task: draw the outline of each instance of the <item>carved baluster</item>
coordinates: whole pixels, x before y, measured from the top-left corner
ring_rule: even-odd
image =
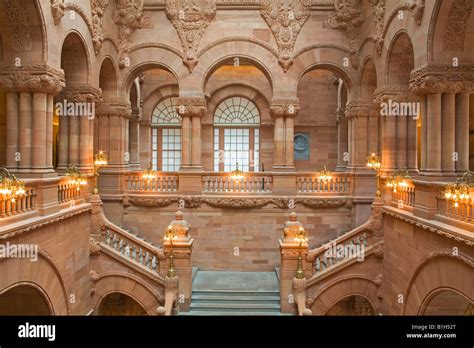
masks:
[[[143,262],[143,253],[142,248],[139,249],[138,257],[138,261],[141,265]]]
[[[126,242],[124,250],[124,255],[128,258],[130,258],[130,247],[128,242]]]
[[[152,257],[151,266],[152,270],[156,272],[157,268],[157,260],[156,256],[154,256]]]
[[[117,246],[118,242],[116,235],[114,234],[112,239],[113,249],[116,250],[117,250]]]
[[[316,272],[319,272],[321,267],[320,261],[319,257],[316,257],[316,264],[315,262],[316,266],[315,266],[316,268]]]
[[[137,252],[136,247],[134,244],[132,247],[132,260],[136,261],[137,259]]]
[[[110,232],[107,228],[106,233],[105,237],[106,235],[105,242],[108,245],[112,244],[111,243],[111,239]]]
[[[149,252],[146,252],[145,257],[145,267],[148,268],[150,267],[149,262],[150,264],[150,256]]]
[[[121,237],[119,240],[118,247],[119,245],[119,250],[117,250],[121,253],[123,253],[124,249],[123,251],[124,247],[124,242]]]

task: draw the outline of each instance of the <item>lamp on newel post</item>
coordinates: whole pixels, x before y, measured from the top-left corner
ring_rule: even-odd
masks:
[[[157,173],[156,172],[153,168],[151,161],[148,169],[144,170],[142,174],[142,178],[147,181],[148,184],[149,182],[157,177]]]
[[[98,194],[99,193],[98,188],[98,180],[99,172],[98,172],[100,168],[107,165],[108,163],[107,157],[104,152],[101,150],[95,155],[94,168],[94,188],[93,192],[94,194]]]
[[[381,197],[380,184],[380,175],[382,164],[380,159],[378,155],[374,153],[371,153],[367,158],[367,167],[376,171],[376,197]]]
[[[474,185],[472,181],[472,177],[474,173],[470,171],[466,171],[460,179],[457,179],[455,183],[451,183],[446,186],[444,191],[444,195],[447,200],[451,202],[454,208],[458,208],[460,204],[465,204],[471,202],[471,189]]]
[[[166,229],[164,234],[164,238],[165,242],[169,242],[170,244],[170,252],[168,268],[167,277],[172,278],[176,277],[176,273],[174,269],[174,256],[173,245],[173,241],[177,236],[176,230],[172,227],[174,226],[169,225]]]
[[[17,197],[22,197],[26,192],[23,180],[17,179],[15,175],[10,173],[9,170],[4,167],[0,168],[0,169],[0,195],[2,195],[4,200],[8,199],[13,203],[15,202]]]
[[[300,242],[299,243],[299,252],[297,264],[296,278],[299,279],[303,279],[304,277],[304,273],[302,261],[302,251],[301,253],[303,243],[306,243],[308,240],[308,234],[306,229],[302,226],[301,225],[296,233],[295,239]]]

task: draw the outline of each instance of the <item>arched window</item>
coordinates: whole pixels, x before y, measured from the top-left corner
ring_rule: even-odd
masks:
[[[259,111],[253,102],[243,97],[233,97],[225,100],[217,106],[214,116],[214,171],[233,171],[239,164],[239,169],[243,171],[259,171],[259,149],[260,135],[259,131],[260,121],[260,116]]]
[[[152,165],[154,170],[169,171],[178,171],[181,164],[181,117],[177,112],[176,98],[168,98],[161,101],[154,109],[151,120],[152,132]]]

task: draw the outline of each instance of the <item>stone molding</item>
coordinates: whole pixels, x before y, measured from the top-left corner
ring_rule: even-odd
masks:
[[[207,112],[206,101],[204,98],[192,98],[180,97],[176,102],[178,105],[176,109],[178,113],[181,117],[187,116],[192,117],[204,117],[206,110]]]
[[[345,114],[346,118],[363,117],[378,117],[379,113],[373,102],[374,101],[366,101],[359,100],[355,101],[352,101],[346,105]]]
[[[190,7],[187,2],[176,0],[166,1],[166,15],[176,30],[180,39],[184,53],[183,63],[191,73],[199,61],[197,57],[200,42],[210,22],[215,18],[216,12],[216,5],[215,0],[203,0],[193,1]]]
[[[273,118],[284,117],[295,117],[299,112],[300,108],[299,99],[272,99],[270,106],[270,113]]]
[[[96,104],[96,116],[118,116],[123,117],[130,118],[132,114],[132,110],[129,102],[128,102],[118,97],[116,98],[108,98],[102,100]]]
[[[58,95],[56,99],[62,100],[63,98],[69,102],[77,102],[75,103],[84,102],[95,102],[101,100],[101,90],[90,85],[84,84],[78,84],[76,85],[70,85],[65,88],[67,89],[62,90]]]
[[[412,93],[419,95],[423,95],[435,93],[474,93],[474,65],[464,65],[456,67],[448,65],[436,65],[430,66],[426,65],[414,71],[413,70],[410,76],[410,83],[409,88]]]
[[[261,0],[261,15],[269,27],[276,41],[278,49],[278,61],[285,74],[293,63],[293,52],[296,40],[305,23],[310,16],[311,10],[311,0],[293,0],[284,5],[284,2],[280,2],[271,0]]]
[[[374,100],[373,98],[374,103],[378,105],[389,100],[396,102],[402,103],[415,102],[419,102],[420,98],[416,95],[412,93],[404,86],[386,86],[378,88],[374,91]]]
[[[33,92],[53,94],[58,94],[65,86],[64,70],[59,70],[48,65],[40,64],[36,65],[32,65],[19,67],[11,67],[9,66],[0,68],[0,90],[11,92]]]

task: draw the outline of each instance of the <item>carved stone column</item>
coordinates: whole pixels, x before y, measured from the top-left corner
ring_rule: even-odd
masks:
[[[164,244],[165,253],[168,257],[173,251],[174,264],[174,268],[179,278],[179,294],[184,296],[184,301],[180,301],[180,308],[185,311],[188,311],[191,302],[192,288],[192,248],[194,239],[189,235],[190,226],[187,221],[183,219],[183,213],[179,211],[175,215],[175,219],[169,225],[174,231],[176,237],[171,245],[170,241],[165,241]]]
[[[11,171],[31,177],[32,176],[38,177],[51,175],[55,171],[52,167],[52,118],[53,106],[51,102],[52,96],[56,95],[64,86],[64,72],[45,65],[35,65],[19,67],[6,67],[0,71],[0,90],[7,91],[7,152],[6,156],[7,166]]]
[[[461,66],[457,67],[447,66],[425,66],[411,73],[410,82],[410,90],[414,93],[422,96],[422,158],[421,175],[436,176],[452,174],[455,169],[461,173],[468,169],[469,147],[469,104],[468,95],[474,91],[474,66]]]
[[[141,109],[139,108],[133,108],[131,117],[129,123],[129,130],[130,164],[130,170],[140,170],[140,131]]]
[[[280,280],[280,291],[281,311],[284,313],[294,313],[295,309],[294,298],[292,298],[293,290],[293,285],[292,281],[295,276],[298,266],[298,256],[301,255],[303,264],[302,265],[302,269],[306,269],[304,264],[308,250],[308,243],[303,243],[300,247],[300,242],[295,238],[297,233],[303,226],[297,219],[296,213],[292,212],[290,215],[289,219],[284,225],[283,230],[284,234],[283,238],[279,240],[281,257]]]
[[[348,123],[343,110],[339,109],[336,113],[336,120],[338,137],[337,140],[337,162],[336,171],[345,171],[347,164],[344,158],[344,154],[348,152]]]
[[[67,87],[55,98],[59,120],[60,127],[59,134],[59,159],[58,168],[63,170],[69,165],[76,165],[84,172],[91,172],[93,168],[93,121],[96,116],[96,104],[100,97],[100,90],[89,85],[75,85]]]
[[[179,98],[178,102],[177,111],[182,118],[182,161],[180,170],[202,171],[201,146],[201,120],[206,111],[206,101],[201,98]]]
[[[298,99],[276,99],[272,101],[270,108],[271,115],[274,120],[274,161],[273,170],[289,170],[294,171],[294,117],[296,117],[300,108]]]

